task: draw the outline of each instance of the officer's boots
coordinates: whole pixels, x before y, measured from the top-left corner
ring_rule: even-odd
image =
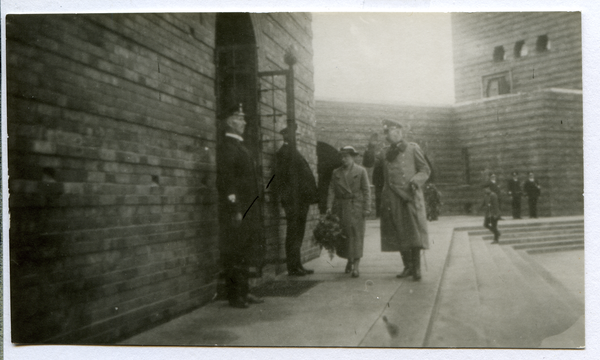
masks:
[[[400,252],[403,264],[404,264],[404,268],[403,272],[397,275],[397,278],[402,278],[410,276],[413,274],[412,255],[411,251],[407,251],[402,251]]]
[[[421,277],[420,262],[420,248],[413,248],[412,251],[412,259],[413,271],[412,273],[414,281],[420,281]]]

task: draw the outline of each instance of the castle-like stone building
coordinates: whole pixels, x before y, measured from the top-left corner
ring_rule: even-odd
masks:
[[[248,14],[193,14],[7,15],[7,72],[8,164],[9,172],[12,341],[19,343],[109,343],[193,309],[211,300],[217,292],[220,272],[218,239],[217,198],[215,180],[217,145],[225,111],[241,103],[248,123],[245,139],[262,171],[265,188],[272,175],[272,156],[282,142],[279,132],[286,124],[286,78],[275,73],[289,68],[284,59],[286,52],[295,55],[295,115],[302,137],[297,146],[316,171],[311,15],[302,13]],[[283,271],[285,219],[266,188],[262,219],[269,251],[263,280]],[[311,244],[308,230],[303,258],[315,257],[319,250]],[[316,205],[309,216],[315,219]]]
[[[372,133],[379,133],[380,140],[384,142],[380,127],[383,117],[398,120],[409,125],[408,137],[423,147],[434,165],[436,182],[443,195],[443,214],[477,213],[481,197],[481,185],[494,172],[499,178],[504,191],[513,171],[518,171],[523,181],[528,171],[534,172],[542,187],[539,209],[542,216],[583,214],[583,135],[581,13],[452,13],[452,31],[456,103],[451,106],[421,106],[366,104],[317,101],[317,139],[335,146],[352,144],[363,152]],[[510,214],[510,199],[503,195],[505,213]]]
[[[8,158],[10,227],[11,341],[18,343],[111,343],[205,304],[218,292],[220,270],[215,176],[217,145],[225,111],[241,102],[248,122],[245,140],[261,168],[265,192],[262,213],[268,252],[265,280],[284,270],[285,221],[267,186],[271,178],[273,155],[282,143],[281,135],[290,98],[282,71],[288,69],[284,53],[296,54],[294,97],[295,119],[303,136],[297,145],[315,172],[317,139],[335,146],[351,144],[363,149],[371,132],[379,132],[381,118],[399,119],[411,125],[410,137],[422,145],[432,160],[448,213],[466,213],[480,198],[479,185],[492,170],[505,180],[511,171],[535,171],[542,185],[541,215],[581,214],[583,206],[581,56],[581,18],[579,13],[453,14],[456,105],[443,107],[377,105],[321,102],[314,101],[311,15],[303,13],[247,14],[189,14],[7,15],[6,20],[6,51]],[[313,206],[303,249],[303,259],[315,258],[320,251],[309,240],[318,210]]]

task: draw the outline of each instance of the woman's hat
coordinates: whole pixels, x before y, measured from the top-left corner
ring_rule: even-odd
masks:
[[[340,149],[340,153],[343,155],[344,154],[348,154],[354,156],[356,156],[360,154],[356,151],[354,147],[350,146],[345,146]]]

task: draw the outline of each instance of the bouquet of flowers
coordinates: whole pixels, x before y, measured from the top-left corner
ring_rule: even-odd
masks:
[[[343,243],[346,237],[345,237],[339,224],[339,219],[335,215],[327,214],[325,218],[321,219],[313,231],[314,239],[316,243],[320,245],[321,248],[325,248],[328,252],[331,260],[332,259],[338,245]]]

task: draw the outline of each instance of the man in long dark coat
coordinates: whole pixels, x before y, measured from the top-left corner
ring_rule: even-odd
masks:
[[[285,128],[280,132],[284,138],[284,145],[277,151],[275,161],[275,176],[273,180],[274,190],[282,204],[286,215],[287,226],[285,247],[286,251],[286,263],[289,276],[302,276],[314,273],[313,270],[304,268],[301,261],[301,248],[305,233],[306,221],[310,205],[319,202],[315,178],[306,159],[294,148],[289,145],[290,138],[293,134],[291,129]]]
[[[535,178],[533,172],[528,173],[528,180],[524,182],[524,189],[525,193],[528,198],[528,202],[529,208],[530,218],[538,218],[537,211],[537,204],[539,196],[540,196],[541,190],[540,186],[538,182]]]
[[[484,189],[485,193],[484,200],[481,207],[485,211],[484,220],[484,227],[490,230],[494,235],[494,239],[491,244],[499,244],[499,238],[501,234],[497,227],[498,220],[500,216],[499,202],[497,194],[491,189],[490,183],[484,184]]]
[[[497,182],[497,178],[495,174],[493,173],[489,176],[489,180],[488,184],[491,190],[492,191],[496,194],[498,198],[499,206],[500,211],[502,211],[502,191],[499,186]],[[503,220],[502,216],[500,215],[498,219]]]
[[[232,307],[247,308],[249,303],[260,303],[264,301],[250,294],[248,281],[251,269],[261,268],[264,257],[265,244],[261,229],[260,213],[261,190],[258,184],[258,175],[254,159],[243,143],[243,135],[246,123],[244,119],[244,115],[240,109],[227,117],[226,122],[227,129],[217,152],[217,185],[219,200],[220,246],[225,278],[225,286],[229,303]]]
[[[384,186],[382,192],[381,215],[381,241],[382,251],[399,251],[404,265],[404,271],[396,277],[400,278],[410,276],[416,281],[421,280],[420,261],[420,250],[429,248],[426,213],[423,191],[423,187],[430,174],[430,169],[424,154],[417,144],[407,142],[403,136],[403,129],[400,123],[389,120],[384,120],[384,131],[390,146],[378,155],[377,161],[383,168]]]
[[[513,178],[508,181],[508,193],[512,198],[512,213],[513,219],[521,219],[521,198],[523,194],[521,187],[521,184],[518,178],[518,172],[513,172],[512,174]]]

